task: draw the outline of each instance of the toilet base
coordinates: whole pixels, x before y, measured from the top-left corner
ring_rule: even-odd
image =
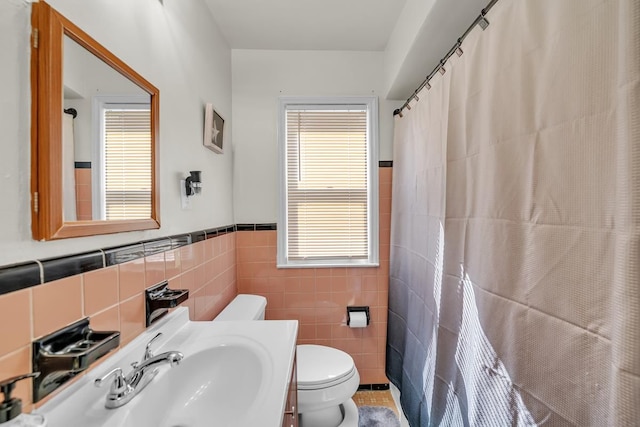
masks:
[[[350,399],[340,405],[316,411],[307,412],[300,414],[299,423],[300,427],[358,427],[358,409],[353,399]]]

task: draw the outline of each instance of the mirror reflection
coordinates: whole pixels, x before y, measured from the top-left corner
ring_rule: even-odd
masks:
[[[63,216],[65,222],[76,221],[148,219],[152,214],[152,145],[151,122],[151,96],[144,90],[73,40],[65,34],[63,52],[63,139],[62,148],[63,168]]]

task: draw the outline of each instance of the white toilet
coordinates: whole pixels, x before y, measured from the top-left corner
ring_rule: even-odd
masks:
[[[358,427],[358,410],[352,398],[359,386],[360,377],[351,356],[340,350],[326,346],[314,345],[297,345],[297,352],[298,411],[300,415],[300,427]],[[266,306],[266,298],[261,296],[240,294],[213,320],[263,320]]]

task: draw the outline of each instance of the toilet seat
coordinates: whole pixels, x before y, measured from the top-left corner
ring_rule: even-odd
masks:
[[[352,397],[358,389],[360,379],[358,371],[351,356],[343,351],[334,348],[318,345],[297,345],[297,373],[298,407],[301,427],[326,427],[326,425],[344,427],[357,427],[357,407],[354,415],[347,417],[344,415],[350,412],[345,409],[354,407]],[[347,418],[352,421],[346,423],[343,421]]]
[[[353,377],[357,372],[355,365],[351,356],[344,352],[334,348],[318,345],[299,345],[297,348],[297,382],[298,390],[316,390],[331,387],[347,381]]]

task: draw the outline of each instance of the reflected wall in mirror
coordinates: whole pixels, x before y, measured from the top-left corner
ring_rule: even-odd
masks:
[[[159,91],[136,72],[44,2],[33,3],[32,24],[34,30],[32,49],[32,183],[33,218],[32,225],[34,238],[43,240],[155,228],[159,228],[158,165],[158,121]]]

